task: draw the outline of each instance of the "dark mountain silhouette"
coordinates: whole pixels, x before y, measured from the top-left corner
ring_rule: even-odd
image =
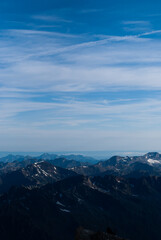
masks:
[[[77,175],[75,172],[69,170],[54,166],[48,162],[43,161],[41,162],[36,162],[25,167],[26,168],[21,168],[15,171],[11,171],[5,174],[5,173],[0,176],[0,194],[1,194],[7,191],[13,186],[21,186],[38,187],[46,184],[49,183],[61,180],[65,178]]]
[[[0,225],[1,239],[29,239],[35,239],[36,233],[42,239],[47,239],[64,240],[62,239],[70,240],[74,239],[76,229],[81,226],[94,232],[100,231],[105,232],[108,226],[121,237],[133,240],[152,239],[159,240],[161,233],[160,225],[161,219],[160,207],[161,197],[161,177],[146,177],[135,179],[127,179],[114,176],[96,177],[92,178],[80,176],[75,176],[59,181],[52,184],[48,184],[39,188],[13,188],[7,193],[0,197]]]
[[[115,156],[105,161],[101,161],[97,164],[91,165],[61,158],[46,160],[27,158],[21,161],[17,160],[12,162],[0,162],[0,234],[2,240],[19,239],[29,240],[37,239],[48,240],[52,239],[57,240],[73,240],[77,237],[78,240],[89,239],[97,240],[104,239],[118,240],[121,238],[133,240],[152,240],[160,240],[161,232],[160,224],[161,220],[161,213],[160,209],[161,197],[161,157],[159,153],[148,153],[143,156],[125,157]],[[82,226],[83,231],[78,236],[76,232]],[[78,175],[77,173],[83,173],[83,175]],[[55,166],[56,164],[63,167]]]
[[[75,240],[126,240],[124,239],[119,237],[114,234],[110,229],[111,228],[107,228],[107,232],[100,232],[102,231],[94,232],[90,230],[86,229],[85,229],[81,227],[77,229]]]

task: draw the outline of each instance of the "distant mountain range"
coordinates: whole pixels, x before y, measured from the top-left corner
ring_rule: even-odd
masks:
[[[93,164],[87,162],[83,156],[84,162],[78,160],[72,154],[72,160],[64,157],[58,157],[52,154],[44,154],[36,158],[10,155],[1,159],[0,164],[0,233],[1,239],[16,239],[63,240],[87,240],[91,239],[96,240],[108,239],[115,240],[121,239],[112,232],[125,239],[138,240],[160,240],[161,232],[160,224],[161,220],[161,154],[154,152],[150,152],[142,156],[138,156],[128,157],[114,156],[109,159]],[[106,229],[113,229],[108,233]],[[84,230],[78,231],[80,229]]]
[[[60,158],[64,158],[68,160],[73,160],[81,162],[88,162],[92,164],[97,162],[99,161],[91,157],[80,155],[68,154],[70,155],[63,155],[51,154],[45,153],[41,155],[36,157],[37,156],[33,157],[28,155],[26,156],[20,155],[16,155],[10,154],[4,157],[2,157],[0,158],[0,162],[8,162],[19,161],[35,159],[40,160],[54,160]]]
[[[108,175],[106,174],[115,175],[119,175],[127,177],[131,176],[136,177],[152,175],[161,176],[161,154],[154,152],[150,152],[142,156],[124,157],[118,156],[114,156],[109,159],[97,162],[97,164],[95,159],[88,157],[80,155],[65,155],[60,157],[55,154],[49,154],[45,153],[37,157],[26,156],[16,155],[9,155],[0,159],[0,172],[6,172],[16,170],[22,167],[25,167],[30,164],[40,161],[45,161],[49,162],[53,165],[71,170],[79,174],[90,176],[101,175]],[[91,164],[93,160],[94,164]]]
[[[93,176],[98,175],[112,175],[128,177],[136,177],[153,175],[156,176],[161,176],[161,154],[160,154],[156,152],[150,152],[142,156],[135,156],[131,157],[125,156],[127,157],[114,156],[107,160],[98,162],[97,164],[86,166],[73,167],[72,170],[80,174]]]

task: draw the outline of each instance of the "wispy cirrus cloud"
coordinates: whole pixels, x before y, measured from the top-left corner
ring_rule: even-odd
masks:
[[[137,20],[135,21],[123,21],[122,24],[127,25],[151,25],[150,21],[147,21]]]
[[[35,3],[18,6],[7,1],[5,6],[12,6],[11,12],[2,6],[3,13],[1,17],[0,38],[0,140],[1,150],[24,150],[29,151],[80,150],[108,150],[117,150],[135,150],[149,148],[149,150],[159,147],[161,121],[161,100],[160,96],[161,84],[161,71],[160,67],[161,61],[161,36],[160,17],[150,4],[137,3],[127,2],[126,6],[118,1],[117,3],[109,1],[87,3],[72,1],[62,3],[58,1],[52,1],[37,5]]]
[[[72,21],[68,19],[67,19],[54,15],[49,14],[51,15],[48,14],[42,14],[40,15],[35,15],[31,16],[32,19],[44,21],[49,22],[56,22],[63,23],[61,22],[66,23],[72,23]]]
[[[10,35],[14,35],[15,37],[16,33],[18,35],[22,35],[20,36],[24,35],[28,36],[35,35],[40,35],[58,37],[69,38],[73,38],[73,37],[75,38],[76,36],[72,34],[60,33],[61,32],[47,31],[34,30],[20,29],[9,29],[5,32],[7,33],[7,31]]]
[[[19,116],[19,124],[22,125],[27,122],[36,127],[49,126],[60,128],[63,126],[73,126],[78,125],[81,127],[82,124],[89,128],[92,127],[91,123],[94,123],[97,128],[101,128],[106,126],[106,128],[119,128],[119,123],[126,120],[126,124],[125,128],[128,129],[130,125],[136,128],[142,128],[146,129],[149,125],[153,124],[160,125],[161,113],[160,115],[161,106],[161,102],[160,98],[156,99],[151,98],[138,100],[132,99],[127,101],[123,99],[119,99],[114,101],[110,100],[106,101],[95,100],[91,101],[87,101],[69,99],[65,99],[61,101],[56,101],[51,99],[47,102],[30,100],[24,99],[20,101],[14,97],[13,98],[12,102],[7,99],[1,100],[0,110],[2,114],[0,118],[0,122],[4,121],[4,124],[12,118],[12,124],[17,124],[17,119],[14,117]],[[21,114],[30,112],[30,118],[27,118],[26,121],[21,121]]]
[[[124,29],[125,31],[134,32],[142,32],[149,31],[149,33],[152,29],[152,25],[150,21],[139,20],[136,20],[132,21],[122,21],[123,26],[124,24]]]
[[[135,150],[136,142],[140,144],[144,143],[147,147],[154,148],[154,144],[150,143],[151,141],[160,140],[160,133],[157,129],[157,126],[160,126],[160,122],[161,116],[156,114],[160,113],[160,109],[161,103],[159,99],[155,101],[151,99],[147,99],[146,101],[138,102],[130,102],[125,104],[118,101],[114,106],[112,102],[104,103],[92,102],[94,103],[84,102],[74,102],[76,101],[53,104],[54,105],[41,103],[27,102],[4,103],[4,108],[1,107],[0,130],[3,136],[3,141],[0,139],[1,146],[5,147],[4,142],[9,136],[9,142],[16,138],[16,143],[18,143],[24,151],[31,147],[30,150],[38,151],[41,146],[42,151],[52,151],[52,143],[56,141],[55,149],[62,150],[62,145],[64,150],[70,150],[71,147],[77,150],[88,150],[92,150],[94,144],[98,144],[100,150],[107,149],[105,145],[109,144],[110,150],[115,149],[114,146],[126,150],[127,146],[131,149]],[[27,117],[26,121],[21,121],[21,117],[15,118],[17,114],[22,113],[32,111],[31,119]],[[84,141],[89,144],[84,149]],[[42,116],[42,111],[47,110],[53,112],[43,112],[43,119]],[[13,143],[10,151],[16,147]],[[120,146],[120,139],[126,139],[126,141],[122,141]],[[84,120],[82,117],[84,114],[87,114]],[[159,141],[157,146],[155,142],[155,147],[159,148]],[[155,125],[156,130],[150,128]],[[129,131],[129,129],[135,129],[135,131]],[[48,145],[44,144],[44,141],[49,144]],[[79,143],[83,141],[83,146]],[[41,141],[37,141],[40,137]],[[38,144],[34,144],[35,140]],[[31,142],[34,147],[32,149]],[[119,128],[121,124],[122,129]],[[34,113],[36,110],[36,116]],[[149,143],[149,137],[151,140]]]
[[[160,61],[160,42],[150,37],[156,34],[160,34],[161,30],[149,31],[140,34],[121,36],[95,36],[87,36],[75,34],[74,35],[44,31],[17,29],[12,30],[7,30],[0,40],[1,46],[0,48],[1,52],[0,61],[3,65],[0,70],[0,110],[1,114],[0,119],[0,128],[10,129],[14,133],[17,129],[19,141],[28,129],[28,125],[38,135],[47,137],[48,129],[58,136],[64,145],[68,139],[73,147],[77,147],[72,139],[76,139],[76,133],[80,132],[79,144],[83,138],[82,132],[88,130],[92,135],[92,129],[95,129],[97,135],[101,138],[102,130],[106,130],[107,137],[111,136],[110,130],[117,131],[117,133],[123,129],[128,133],[129,129],[134,139],[134,134],[133,129],[138,131],[142,128],[145,131],[154,124],[159,128],[161,116],[159,115],[161,103],[160,98],[154,93],[161,89],[160,76],[161,78]],[[71,131],[72,133],[70,137],[63,141],[62,128],[67,132]],[[145,95],[138,99],[137,98],[138,91],[143,91]],[[146,92],[150,90],[154,95],[147,98]],[[112,101],[110,94],[116,92],[115,101]],[[94,99],[90,99],[91,92],[95,95]],[[128,96],[123,96],[126,91],[130,92]],[[49,134],[51,140],[55,141],[53,137]],[[84,94],[88,95],[85,100]],[[116,141],[116,134],[113,141]],[[80,131],[76,131],[79,126]],[[29,134],[27,139],[30,139]]]
[[[20,33],[18,30],[18,37],[21,36],[22,42],[15,46],[16,37],[13,43],[8,37],[7,42],[3,40],[0,60],[4,65],[0,72],[0,82],[3,87],[22,88],[39,89],[39,91],[62,91],[66,92],[75,91],[94,91],[98,90],[103,91],[114,88],[135,89],[147,89],[151,88],[155,89],[160,88],[160,67],[156,65],[160,63],[160,42],[155,40],[155,46],[153,40],[149,39],[142,43],[136,44],[130,36],[124,36],[120,37],[116,36],[109,36],[102,40],[83,42],[77,43],[67,44],[62,35],[59,35],[54,38],[54,32],[51,39],[47,34],[38,36],[39,32],[36,31],[36,35],[29,32],[20,30]],[[161,32],[161,30],[146,32],[133,37],[142,39],[145,36],[149,36],[153,34],[157,34]],[[30,37],[26,46],[24,44],[26,40],[26,35]],[[16,32],[17,34],[17,30],[13,30],[12,34]]]

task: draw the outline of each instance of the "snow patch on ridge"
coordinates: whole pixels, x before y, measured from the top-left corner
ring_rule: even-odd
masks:
[[[69,213],[72,212],[66,209],[62,209],[60,208],[61,211]]]
[[[148,158],[147,162],[152,165],[155,164],[160,164],[160,161],[159,160],[149,159]]]
[[[61,206],[65,207],[65,205],[58,201],[57,200],[56,204]]]

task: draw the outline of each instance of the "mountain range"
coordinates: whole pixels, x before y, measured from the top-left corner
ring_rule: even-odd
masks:
[[[25,156],[21,155],[16,155],[10,154],[4,157],[2,157],[0,158],[0,162],[8,162],[19,161],[35,159],[40,160],[54,160],[60,158],[70,160],[74,160],[78,162],[85,162],[94,163],[98,162],[97,160],[91,157],[86,156],[77,154],[78,155],[70,154],[66,155],[62,155],[52,154],[44,153],[39,156],[35,156],[35,157],[29,155]]]
[[[0,227],[1,239],[39,239],[70,240],[74,239],[78,240],[95,239],[102,240],[111,239],[152,240],[159,240],[161,237],[161,231],[160,227],[161,217],[161,154],[154,152],[150,152],[142,156],[124,157],[118,156],[114,156],[109,159],[94,164],[78,161],[72,156],[73,160],[62,157],[56,157],[45,154],[43,160],[42,157],[32,158],[20,156],[14,156],[1,159],[0,166]],[[111,232],[107,232],[106,229],[111,229]]]
[[[93,165],[87,166],[85,166],[73,167],[72,170],[80,174],[93,176],[98,175],[112,175],[128,177],[136,177],[152,175],[160,176],[161,174],[161,154],[160,154],[156,152],[150,152],[142,156],[138,156],[128,157],[129,156],[124,157],[118,156],[114,156],[107,160],[103,161],[101,161]]]

